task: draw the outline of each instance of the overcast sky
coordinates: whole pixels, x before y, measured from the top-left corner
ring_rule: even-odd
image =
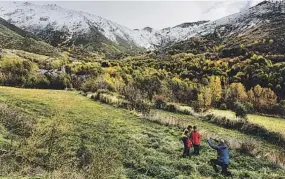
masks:
[[[41,1],[35,1],[34,4],[56,4],[64,8],[65,8],[88,12],[92,14],[100,16],[106,19],[111,20],[125,26],[133,29],[138,28],[143,28],[148,26],[157,29],[173,26],[186,22],[192,22],[202,20],[214,20],[238,12],[243,9],[248,8],[261,1],[255,1],[178,1],[180,2],[174,1],[89,1],[85,2],[77,1],[51,1],[47,2]]]

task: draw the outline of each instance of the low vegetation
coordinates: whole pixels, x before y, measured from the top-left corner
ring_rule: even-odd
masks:
[[[1,175],[13,177],[32,177],[43,178],[47,177],[64,178],[154,178],[222,178],[224,177],[215,173],[208,163],[209,159],[214,158],[216,153],[207,146],[205,140],[207,135],[214,135],[228,139],[244,141],[254,140],[256,149],[260,145],[263,151],[269,150],[276,154],[282,151],[278,147],[265,143],[261,140],[251,138],[234,130],[230,130],[202,121],[197,118],[186,115],[157,111],[162,119],[172,118],[185,119],[189,123],[198,125],[203,136],[201,151],[202,155],[190,158],[181,158],[182,144],[179,140],[181,133],[181,126],[173,125],[164,125],[150,121],[146,116],[142,118],[137,117],[130,111],[113,107],[95,102],[75,92],[46,90],[23,89],[0,87],[0,93],[1,111],[13,111],[19,116],[30,116],[24,118],[27,123],[24,127],[30,126],[33,133],[23,138],[18,138],[18,134],[8,130],[1,122],[1,158],[5,158],[1,164]],[[279,178],[285,176],[284,170],[278,167],[278,164],[264,157],[257,159],[246,152],[251,146],[244,144],[242,148],[232,145],[231,154],[232,161],[230,169],[236,178]],[[8,136],[15,135],[13,140]]]
[[[284,131],[285,121],[283,118],[277,117],[264,116],[251,114],[248,114],[247,117],[248,122],[259,125],[265,128],[270,131],[280,133],[284,135],[285,134]],[[217,109],[209,111],[210,114],[214,114],[215,116],[226,117],[227,119],[234,120],[238,120],[233,112],[226,110],[215,110]]]

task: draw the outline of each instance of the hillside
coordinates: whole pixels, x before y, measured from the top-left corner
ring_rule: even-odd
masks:
[[[174,53],[186,52],[198,54],[208,52],[220,52],[219,55],[223,57],[230,57],[242,55],[252,52],[256,52],[266,54],[284,54],[284,32],[285,12],[285,4],[281,1],[274,2],[264,1],[251,8],[236,14],[231,15],[215,21],[209,22],[201,27],[197,32],[199,34],[186,40],[175,43],[165,49],[173,54]]]
[[[27,52],[32,52],[40,54],[49,55],[53,55],[57,53],[56,49],[50,45],[40,40],[35,36],[30,33],[24,31],[13,25],[8,23],[8,22],[1,18],[0,19],[0,38],[1,48],[15,49],[29,51]]]
[[[205,136],[202,143],[201,155],[190,158],[181,158],[182,146],[179,140],[181,129],[174,127],[161,125],[137,117],[129,111],[118,109],[92,101],[85,97],[79,95],[75,92],[61,91],[23,89],[0,87],[1,116],[11,108],[15,109],[14,116],[24,116],[21,127],[11,129],[1,122],[1,136],[0,140],[1,150],[6,155],[0,154],[6,159],[1,161],[1,175],[13,177],[35,177],[42,178],[46,177],[65,178],[83,178],[107,178],[111,177],[146,178],[224,178],[220,175],[215,173],[211,166],[206,162],[215,157],[215,152],[209,148],[205,142],[206,133],[236,138],[243,140],[255,140],[248,136],[210,124],[201,122],[193,117],[188,117],[189,123],[198,125]],[[233,173],[235,178],[281,178],[285,175],[284,171],[264,160],[251,157],[232,148],[231,153],[232,163],[230,169]],[[265,143],[263,149],[269,147],[271,151],[276,148]],[[26,137],[19,136],[19,132],[26,130]],[[3,102],[9,105],[7,110]],[[32,135],[27,132],[33,130]],[[15,124],[11,121],[10,126]],[[58,102],[59,100],[68,102]],[[97,165],[92,165],[95,161]]]

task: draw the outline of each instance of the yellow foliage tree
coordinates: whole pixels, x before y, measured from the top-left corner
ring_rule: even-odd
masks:
[[[219,76],[211,76],[210,78],[209,87],[211,91],[212,95],[212,101],[214,104],[220,101],[222,97],[222,87],[221,80]]]
[[[277,97],[275,93],[269,88],[263,88],[259,85],[258,85],[253,88],[251,88],[248,92],[248,96],[250,101],[254,106],[255,108],[260,109],[271,109],[273,105],[275,105],[277,102]]]
[[[195,107],[195,111],[199,112],[203,112],[207,110],[211,107],[212,101],[212,93],[210,88],[206,87],[202,88],[201,88],[200,92],[197,97],[197,103]]]
[[[246,102],[248,100],[248,96],[246,91],[245,88],[242,83],[232,83],[226,91],[226,100],[229,102],[237,102],[235,101]]]

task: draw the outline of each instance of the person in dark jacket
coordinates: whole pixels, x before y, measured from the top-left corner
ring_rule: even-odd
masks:
[[[185,128],[182,134],[182,138],[184,135],[185,131],[189,131],[188,132],[190,135],[192,131],[192,126],[190,125],[188,125],[187,128]]]
[[[214,159],[210,160],[210,162],[216,172],[218,172],[217,164],[219,166],[221,166],[222,170],[222,172],[221,173],[227,176],[231,176],[232,174],[227,170],[230,163],[229,152],[228,146],[226,145],[224,140],[222,138],[220,141],[214,140],[220,143],[217,146],[213,144],[211,140],[213,138],[209,138],[208,141],[209,146],[217,151],[217,159]]]
[[[189,132],[186,130],[185,129],[184,135],[181,139],[183,142],[184,146],[183,155],[182,155],[183,157],[190,156],[190,152],[191,142],[189,136]]]
[[[193,128],[194,130],[192,131],[190,137],[191,135],[191,141],[193,145],[194,149],[194,150],[193,154],[195,155],[199,155],[200,145],[201,136],[199,132],[197,130],[197,126],[194,126]]]

